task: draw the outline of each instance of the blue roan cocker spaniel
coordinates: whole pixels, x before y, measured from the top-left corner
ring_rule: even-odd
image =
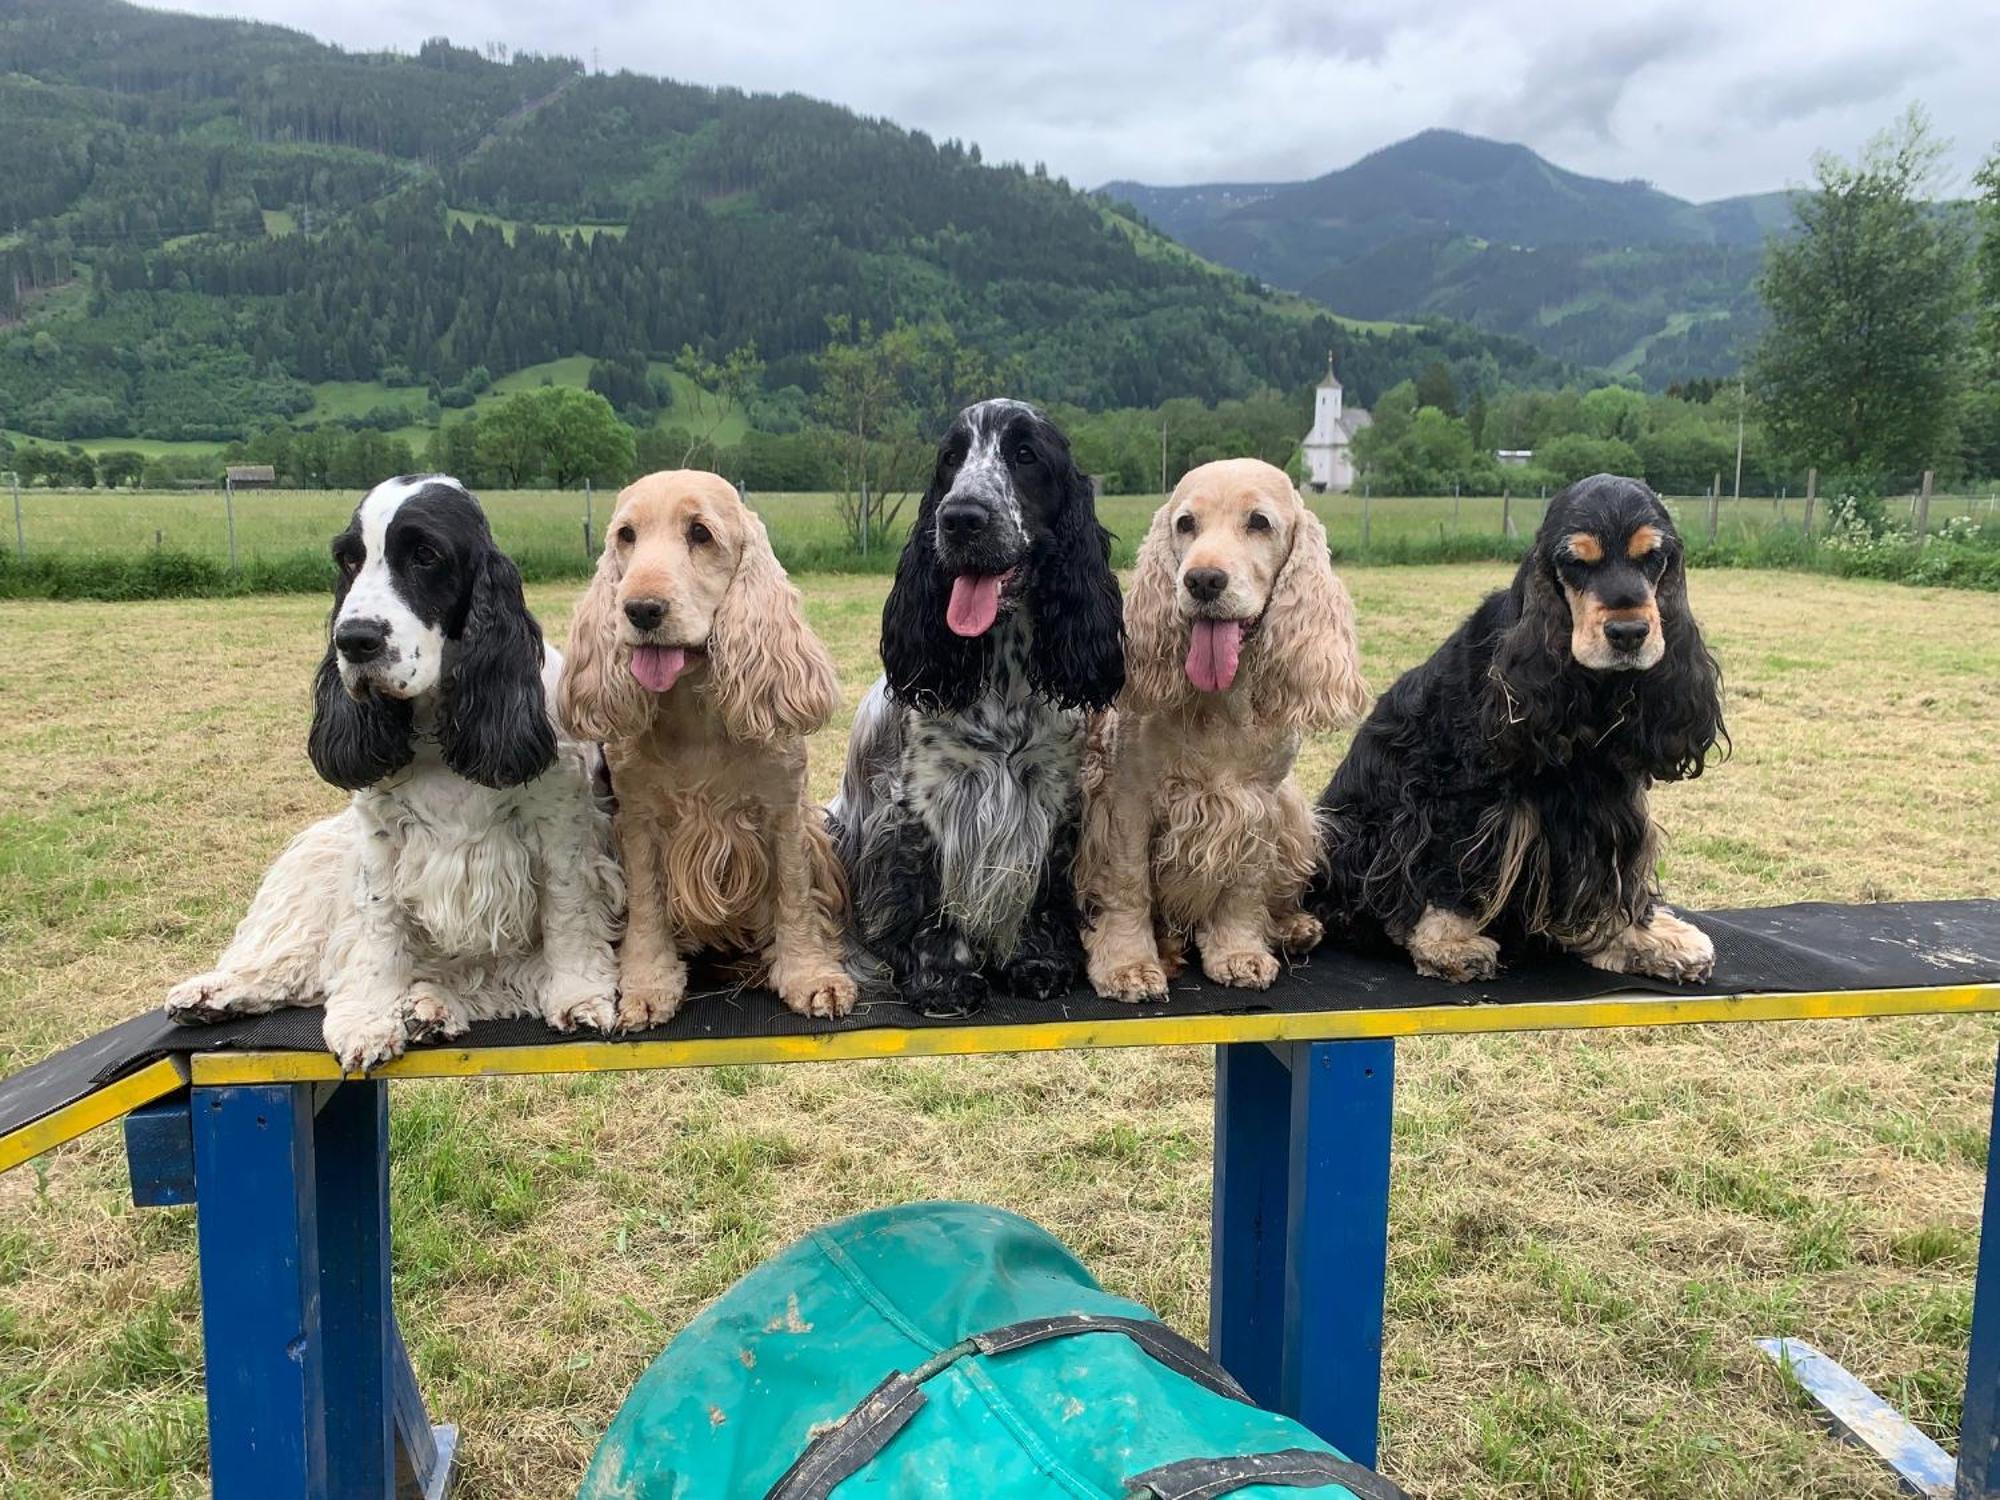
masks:
[[[881,650],[885,673],[857,712],[840,796],[831,811],[852,888],[859,939],[888,970],[905,1000],[926,1015],[962,1015],[980,1008],[994,978],[1015,994],[1044,999],[1071,989],[1083,959],[1071,875],[1077,839],[1084,712],[1108,707],[1122,687],[1124,667],[1120,595],[1088,482],[1075,466],[1064,435],[1034,408],[1015,400],[990,400],[961,411],[944,440],[884,610]]]

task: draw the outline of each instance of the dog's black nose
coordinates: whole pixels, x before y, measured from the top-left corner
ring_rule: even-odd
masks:
[[[1642,619],[1612,619],[1605,622],[1604,633],[1607,640],[1614,649],[1622,653],[1630,653],[1639,649],[1645,642],[1650,634],[1650,622]]]
[[[1193,598],[1204,603],[1211,602],[1220,597],[1229,584],[1229,575],[1220,568],[1207,567],[1190,569],[1184,576],[1184,586]]]
[[[624,605],[624,613],[634,628],[646,632],[657,629],[666,615],[666,604],[658,599],[642,598],[629,601]]]
[[[955,502],[941,507],[938,513],[938,524],[941,538],[947,542],[968,543],[978,539],[988,528],[992,517],[987,507],[975,503]]]
[[[386,622],[375,619],[358,618],[338,622],[334,634],[334,643],[339,655],[351,664],[360,665],[373,661],[382,655],[386,649],[388,631]]]

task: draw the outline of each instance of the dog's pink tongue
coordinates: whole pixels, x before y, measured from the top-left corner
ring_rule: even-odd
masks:
[[[978,637],[991,628],[998,614],[1001,590],[1006,575],[985,575],[963,574],[954,578],[946,615],[948,627],[961,637]]]
[[[655,693],[664,693],[672,687],[686,665],[687,653],[684,648],[652,645],[642,645],[632,648],[630,667],[633,676],[648,690]]]
[[[1231,686],[1238,670],[1243,625],[1241,621],[1201,619],[1194,622],[1185,669],[1190,682],[1199,690],[1205,692],[1223,692]]]

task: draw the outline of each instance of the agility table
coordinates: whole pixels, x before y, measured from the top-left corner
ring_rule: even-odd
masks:
[[[1696,989],[1634,981],[1556,958],[1523,961],[1489,984],[1457,988],[1415,976],[1401,957],[1322,950],[1260,995],[1181,978],[1165,1005],[1121,1006],[1082,993],[1039,1005],[1001,998],[971,1022],[929,1022],[895,1002],[865,1004],[841,1024],[798,1019],[761,991],[699,990],[671,1024],[628,1038],[555,1039],[534,1021],[486,1023],[458,1043],[418,1048],[369,1077],[344,1079],[319,1043],[316,1009],[187,1031],[154,1014],[135,1018],[0,1083],[0,1171],[122,1116],[135,1203],[197,1206],[212,1482],[218,1500],[440,1497],[454,1477],[455,1429],[431,1426],[397,1328],[389,1280],[389,1080],[1163,1045],[1214,1045],[1216,1065],[1210,1340],[1214,1353],[1258,1402],[1297,1417],[1363,1464],[1376,1462],[1396,1038],[1415,1035],[2000,1012],[2000,900],[1847,907],[1808,905],[1695,915],[1719,949],[1714,981]],[[2000,1500],[2000,1183],[1990,1162],[1958,1464],[1810,1345],[1766,1341],[1847,1435],[1869,1445],[1919,1494]]]

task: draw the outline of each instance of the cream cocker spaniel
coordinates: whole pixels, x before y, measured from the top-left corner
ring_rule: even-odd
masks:
[[[819,808],[807,801],[805,737],[825,724],[836,703],[837,681],[828,653],[805,623],[801,598],[773,554],[762,522],[717,474],[685,470],[646,475],[621,492],[593,581],[573,616],[558,702],[562,720],[576,735],[603,740],[618,803],[614,826],[627,880],[627,926],[620,958],[619,1025],[634,1030],[669,1020],[687,995],[686,954],[701,949],[756,955],[771,986],[796,1013],[835,1018],[851,1010],[858,992],[844,965],[845,885]]]
[[[1290,772],[1303,734],[1354,721],[1366,707],[1349,596],[1332,568],[1324,529],[1281,470],[1256,459],[1208,463],[1189,472],[1151,522],[1126,606],[1127,681],[1115,708],[1095,725],[1084,774],[1085,818],[1077,869],[1090,981],[1102,997],[1127,1001],[1164,999],[1185,938],[1192,935],[1208,978],[1227,985],[1267,988],[1280,971],[1277,950],[1303,952],[1318,944],[1323,928],[1299,903],[1320,852],[1312,812]]]

